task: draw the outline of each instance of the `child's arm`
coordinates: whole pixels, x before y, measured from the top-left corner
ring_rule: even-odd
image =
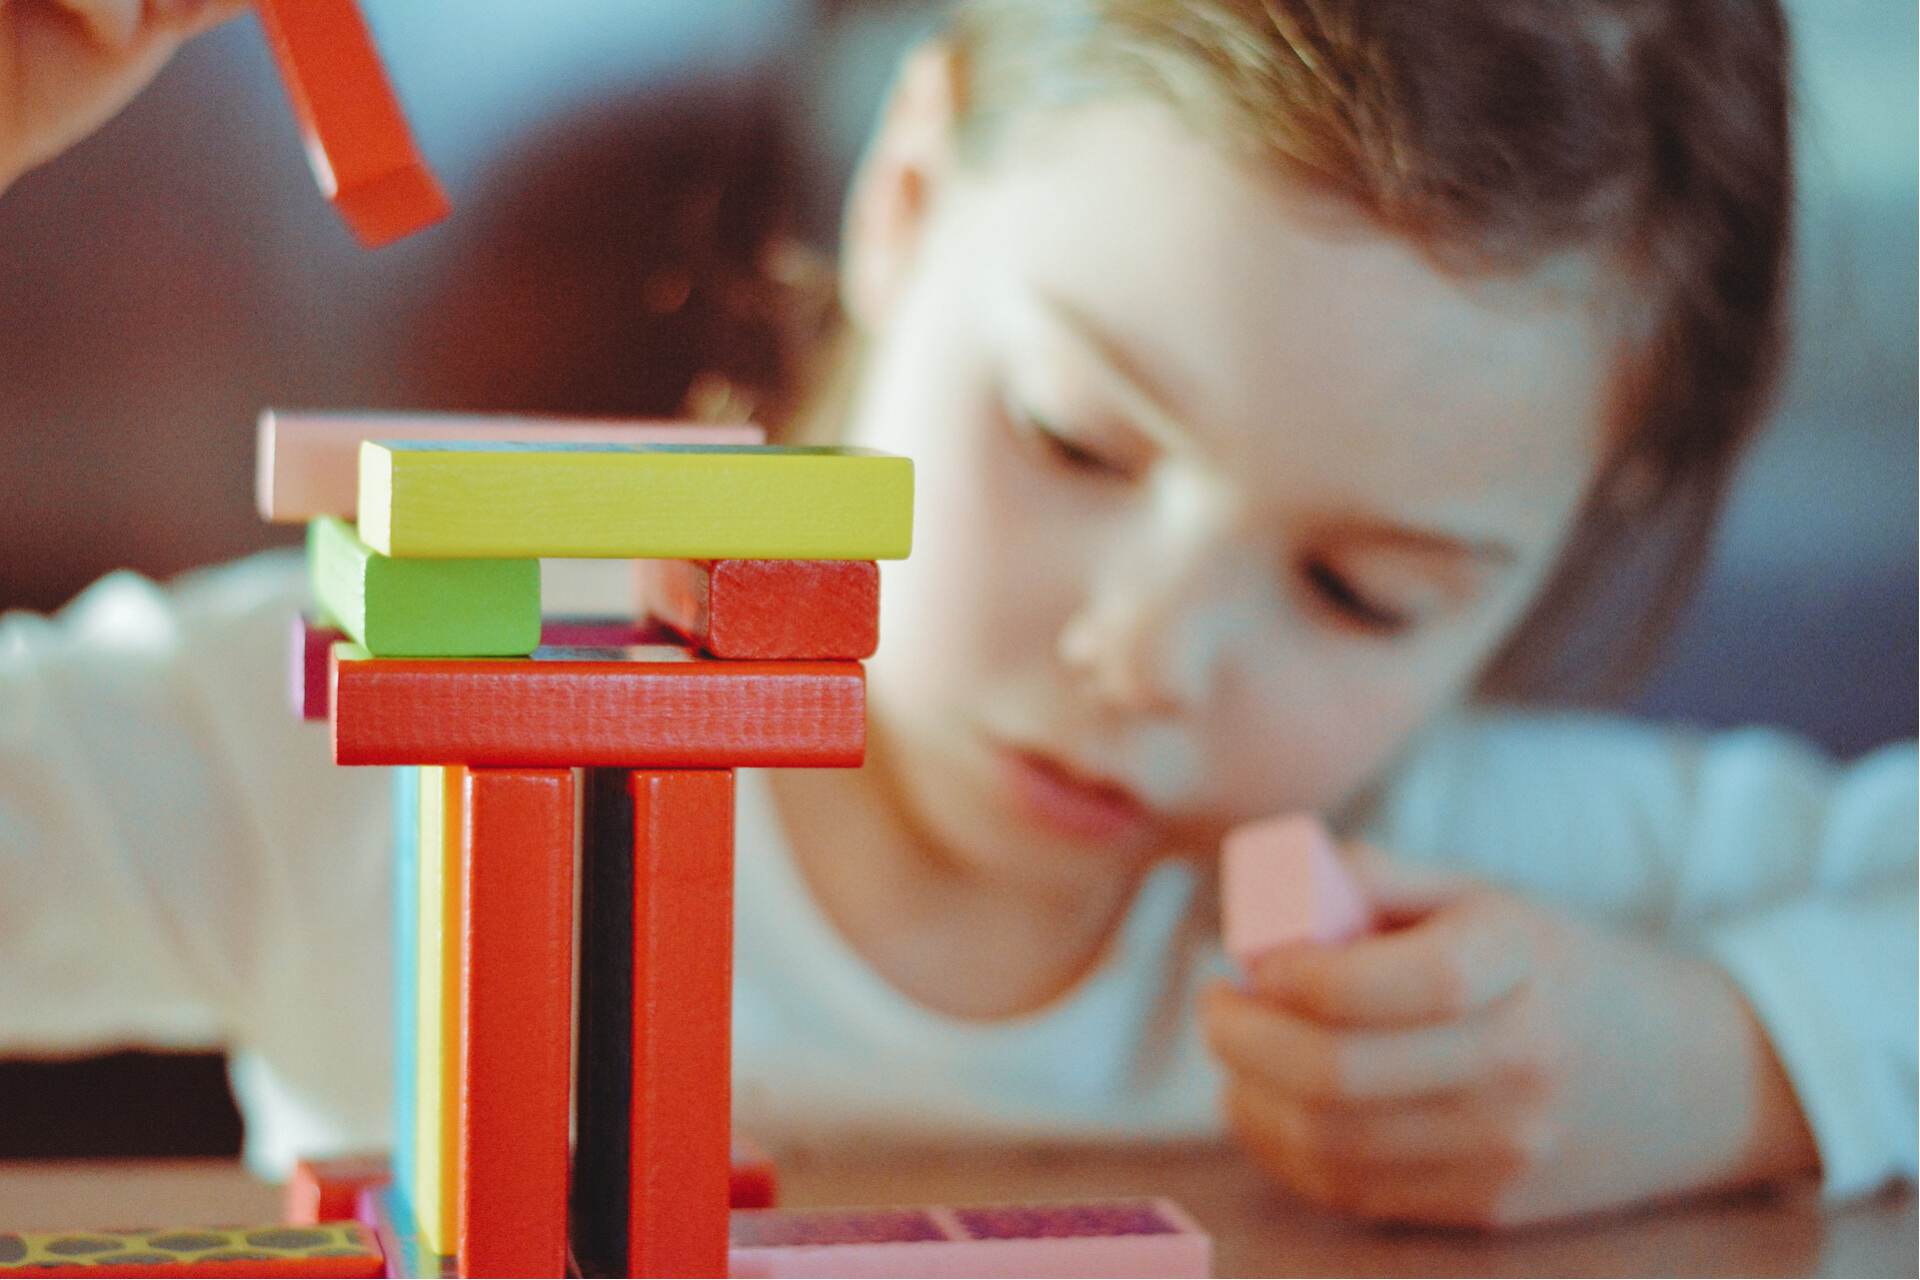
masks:
[[[27,170],[54,157],[98,128],[147,84],[184,40],[242,10],[245,0],[0,0],[0,192]]]
[[[1528,897],[1408,863],[1369,862],[1372,893],[1400,929],[1340,948],[1283,950],[1256,967],[1254,997],[1219,991],[1207,1008],[1208,1030],[1229,1071],[1234,1121],[1281,1178],[1312,1195],[1370,1216],[1485,1224],[1533,1221],[1822,1167],[1829,1191],[1849,1194],[1914,1169],[1915,753],[1907,745],[1841,771],[1775,734],[1744,734],[1701,740],[1585,720],[1485,721],[1430,745],[1395,789],[1380,834],[1422,862],[1444,861],[1502,881]]]

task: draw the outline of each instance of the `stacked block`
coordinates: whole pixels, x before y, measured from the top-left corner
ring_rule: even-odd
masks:
[[[325,707],[338,763],[396,768],[396,1180],[363,1202],[366,1219],[419,1274],[563,1276],[572,1251],[588,1274],[724,1275],[736,1172],[729,1129],[734,769],[744,766],[852,767],[865,753],[864,659],[877,636],[877,558],[904,554],[910,540],[911,466],[904,460],[861,451],[623,441],[612,424],[575,424],[569,440],[459,438],[457,423],[425,439],[378,439],[377,424],[263,418],[262,511],[307,520],[317,616],[298,628],[301,709]],[[660,595],[648,619],[540,620],[538,560],[579,555],[690,559],[651,566],[666,581],[701,585],[699,609],[677,611]],[[349,498],[293,466],[302,451],[332,467],[357,444],[359,485]],[[572,1054],[575,838],[583,870],[578,1055]],[[318,694],[308,658],[326,628],[339,629]],[[772,1200],[771,1170],[748,1175],[752,1199]],[[577,1084],[579,1149],[569,1152],[569,1089]],[[575,832],[575,776],[585,786]]]

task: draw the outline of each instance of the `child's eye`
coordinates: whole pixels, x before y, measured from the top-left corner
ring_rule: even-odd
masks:
[[[1315,596],[1344,620],[1366,631],[1383,636],[1401,635],[1412,627],[1411,618],[1370,598],[1356,587],[1348,577],[1334,568],[1325,559],[1313,558],[1303,562],[1301,573]]]
[[[1056,431],[1037,415],[1021,408],[1009,406],[1006,412],[1017,433],[1031,441],[1053,461],[1068,470],[1088,476],[1125,479],[1131,474],[1125,466],[1095,450]]]

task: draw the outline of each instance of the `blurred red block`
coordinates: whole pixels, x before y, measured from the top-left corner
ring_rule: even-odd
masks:
[[[652,614],[712,656],[733,659],[864,659],[873,655],[878,643],[878,567],[873,561],[722,559],[714,560],[639,560],[640,596]]]
[[[390,1164],[385,1154],[361,1154],[322,1159],[304,1159],[297,1162],[287,1186],[285,1217],[289,1224],[308,1225],[356,1218],[361,1192],[386,1184],[391,1178]]]
[[[777,1201],[777,1169],[770,1157],[748,1138],[735,1132],[731,1140],[730,1207],[734,1209],[773,1208]]]
[[[443,219],[451,206],[418,153],[363,18],[353,0],[257,0],[258,12],[300,124],[317,181],[354,233],[369,248],[379,247]]]

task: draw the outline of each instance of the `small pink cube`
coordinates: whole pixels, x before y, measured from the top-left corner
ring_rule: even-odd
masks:
[[[1223,934],[1227,951],[1244,972],[1267,951],[1292,942],[1337,943],[1368,932],[1372,914],[1359,883],[1340,859],[1323,824],[1315,816],[1302,813],[1242,826],[1229,833],[1223,843],[1222,890]]]

